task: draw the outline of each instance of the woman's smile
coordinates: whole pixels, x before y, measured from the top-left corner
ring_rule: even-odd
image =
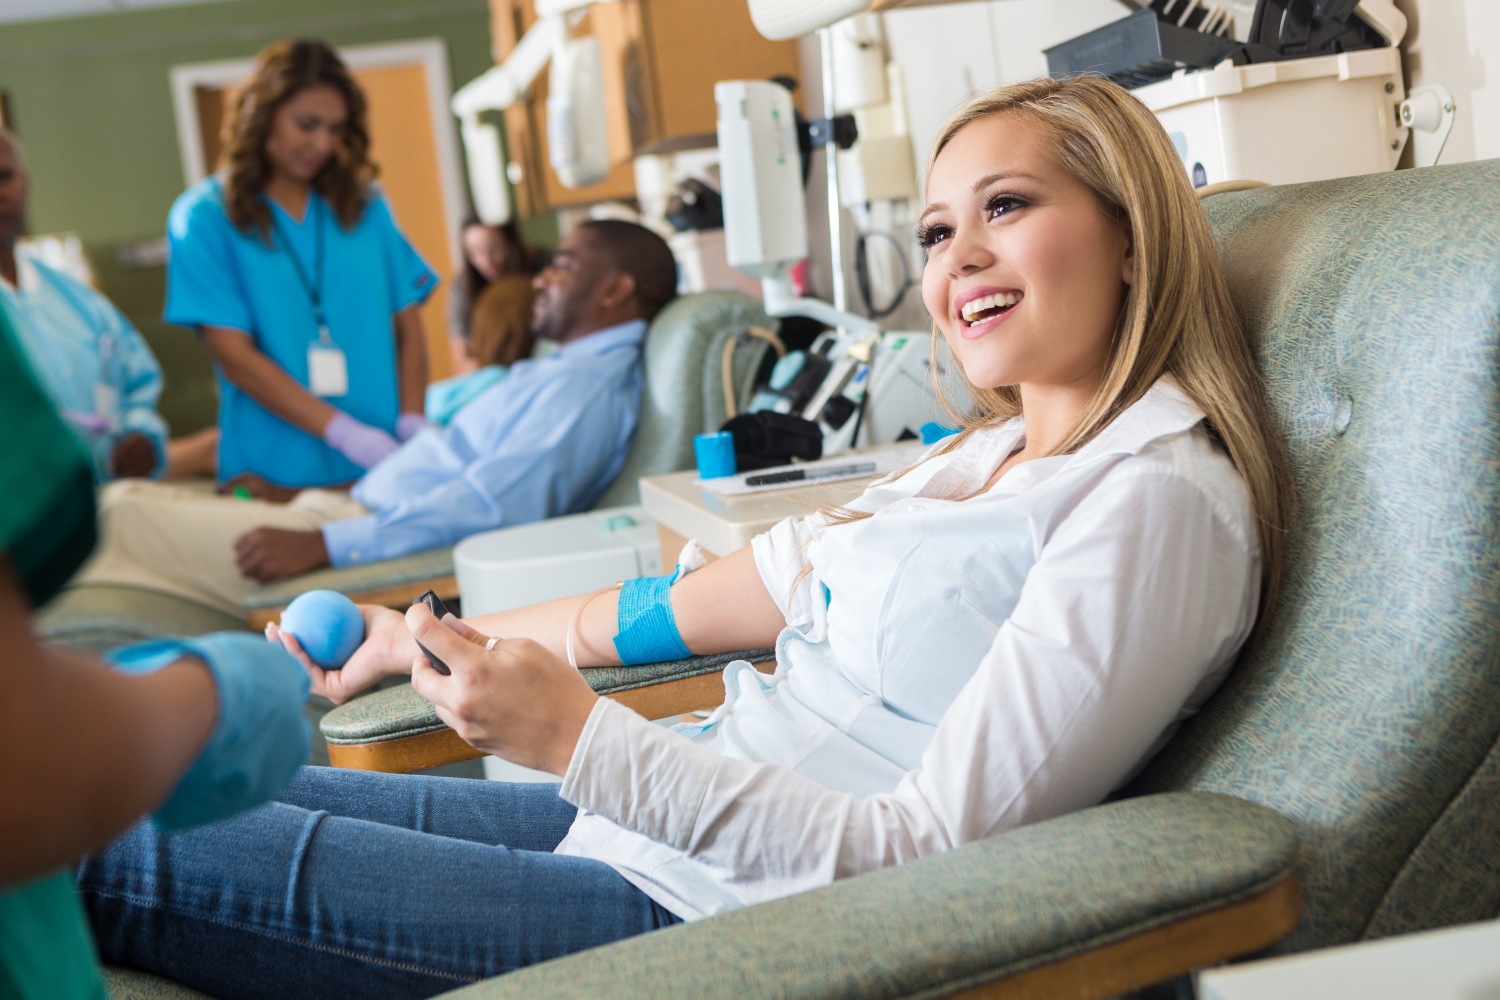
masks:
[[[960,335],[967,340],[975,339],[993,330],[1013,314],[1026,293],[1018,289],[1002,289],[991,286],[981,286],[966,290],[955,297],[953,304],[953,314],[958,320]]]

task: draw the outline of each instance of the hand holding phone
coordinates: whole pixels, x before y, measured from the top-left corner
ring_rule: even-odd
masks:
[[[433,590],[429,589],[412,603],[424,603],[436,619],[440,621],[450,612]],[[417,644],[433,668],[441,674],[446,675],[451,675],[451,670],[446,664],[418,641]]]

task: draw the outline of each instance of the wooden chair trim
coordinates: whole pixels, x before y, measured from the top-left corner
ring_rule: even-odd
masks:
[[[349,592],[347,596],[357,603],[383,606],[403,610],[430,588],[446,603],[460,598],[456,575],[425,579],[372,590]],[[264,630],[267,623],[278,622],[286,604],[274,607],[260,608],[249,611],[250,624],[258,630]]]
[[[1301,918],[1301,900],[1298,876],[1293,872],[1269,888],[1236,903],[1187,918],[1078,954],[950,995],[965,1000],[1040,1000],[1067,996],[1070,1000],[1092,1000],[1112,996],[1206,967],[1267,947],[1289,934]]]
[[[445,727],[413,735],[376,742],[344,743],[327,742],[330,764],[334,767],[397,773],[402,773],[480,757],[484,754],[466,743],[451,729]],[[722,671],[715,671],[650,686],[637,687],[605,695],[649,719],[657,719],[716,706],[723,698]]]

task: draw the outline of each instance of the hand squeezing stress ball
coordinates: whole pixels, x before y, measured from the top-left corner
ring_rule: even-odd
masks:
[[[279,630],[296,638],[302,649],[312,661],[325,670],[340,670],[365,638],[365,625],[357,606],[343,594],[328,590],[314,590],[303,594],[291,602],[282,614]]]

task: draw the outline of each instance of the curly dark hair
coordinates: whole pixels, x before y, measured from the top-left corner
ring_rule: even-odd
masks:
[[[272,44],[258,54],[252,75],[234,94],[232,114],[225,115],[222,157],[226,211],[232,223],[243,232],[255,227],[267,241],[270,237],[271,216],[261,194],[272,173],[265,147],[275,113],[288,100],[306,88],[329,85],[342,95],[348,113],[340,146],[312,182],[315,189],[325,198],[346,231],[358,223],[371,197],[371,184],[379,170],[370,159],[366,98],[340,58],[327,43],[315,40],[286,40]]]

